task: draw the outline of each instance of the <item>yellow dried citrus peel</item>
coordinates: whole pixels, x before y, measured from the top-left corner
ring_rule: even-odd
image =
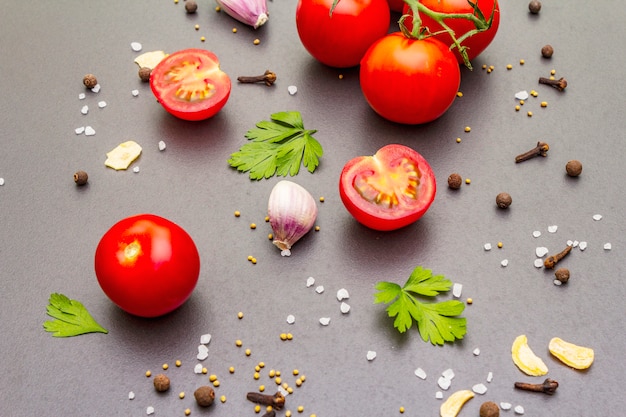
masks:
[[[154,51],[150,52],[146,52],[136,57],[134,61],[140,68],[144,68],[144,67],[152,69],[164,58],[168,55],[162,51]]]
[[[141,153],[142,149],[140,145],[131,140],[121,144],[106,154],[107,158],[105,161],[105,165],[116,170],[126,170],[130,165]]]
[[[518,368],[527,375],[534,376],[541,376],[548,373],[548,369],[542,359],[535,355],[528,345],[527,339],[526,335],[520,335],[514,340],[511,351],[513,361]]]
[[[565,364],[573,368],[581,370],[589,368],[592,364],[594,360],[594,350],[590,348],[579,346],[563,340],[557,337],[553,337],[549,343],[549,352]]]
[[[474,397],[474,393],[469,390],[460,390],[450,395],[446,401],[441,405],[440,410],[440,417],[456,417],[465,403]]]

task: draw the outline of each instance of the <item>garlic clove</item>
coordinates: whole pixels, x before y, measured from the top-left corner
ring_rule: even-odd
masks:
[[[275,185],[270,194],[268,205],[268,214],[274,237],[273,244],[277,246],[281,251],[281,256],[290,256],[291,252],[291,247],[303,236],[310,231],[313,226],[317,216],[317,207],[315,201],[309,192],[301,186],[291,181],[282,180]]]
[[[267,8],[266,0],[216,0],[216,2],[225,13],[237,20],[243,23],[250,25],[256,29],[267,21],[269,16]]]

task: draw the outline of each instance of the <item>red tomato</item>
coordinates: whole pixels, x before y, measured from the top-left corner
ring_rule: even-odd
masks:
[[[436,12],[447,13],[473,13],[473,7],[467,2],[470,1],[476,4],[486,19],[489,19],[493,10],[495,4],[495,10],[491,27],[487,30],[479,33],[465,40],[462,44],[467,47],[468,59],[472,60],[486,49],[496,35],[499,26],[500,18],[500,10],[497,0],[419,0],[423,5]],[[455,36],[459,37],[471,30],[476,28],[471,21],[464,19],[444,19],[444,22],[455,32]],[[428,27],[431,33],[442,31],[443,27],[435,21],[421,12],[422,26]],[[453,43],[452,39],[447,32],[435,36],[444,43],[449,46]],[[463,60],[456,47],[453,51],[459,63],[463,65]],[[412,26],[412,22],[411,18],[407,18],[404,22],[410,32]],[[402,13],[412,15],[409,7],[406,3]]]
[[[296,12],[296,23],[299,36],[303,45],[312,56],[324,64],[334,67],[345,68],[358,65],[369,46],[388,32],[390,21],[390,11],[386,0],[341,0],[333,11],[332,16],[329,15],[333,0],[299,0]]]
[[[361,61],[360,74],[361,89],[368,103],[379,115],[391,121],[407,124],[419,124],[433,121],[442,115],[453,103],[460,84],[460,69],[455,57],[446,45],[433,38],[422,40],[409,39],[399,32],[388,35],[373,44]]]
[[[199,49],[185,49],[166,56],[152,71],[150,78],[150,86],[156,98],[167,111],[178,118],[194,121],[202,120],[212,117],[223,108],[229,97],[231,89],[231,81],[227,74],[220,69],[218,57],[210,51]]]
[[[428,209],[435,198],[436,188],[435,176],[428,162],[416,151],[403,145],[393,144],[380,148],[374,156],[363,156],[352,159],[344,167],[341,174],[339,185],[340,197],[346,208],[358,222],[372,229],[383,231],[389,231],[404,227],[417,221]]]
[[[200,262],[198,251],[191,237],[181,227],[166,219],[152,214],[142,214],[122,219],[102,236],[95,253],[95,271],[99,284],[107,296],[122,309],[132,314],[143,317],[157,317],[173,311],[180,306],[189,298],[195,287],[199,276]]]
[[[391,11],[398,12],[402,12],[405,4],[404,0],[388,0],[388,3]]]

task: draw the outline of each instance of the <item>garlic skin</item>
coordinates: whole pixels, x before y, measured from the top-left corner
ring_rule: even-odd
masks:
[[[291,252],[290,249],[300,238],[310,231],[314,224],[317,216],[317,207],[314,199],[310,193],[303,187],[291,181],[282,180],[275,185],[270,194],[268,205],[268,213],[270,224],[274,233],[274,237],[273,244],[277,246],[281,251],[281,256],[290,256]]]
[[[216,2],[225,13],[237,20],[241,22],[249,25],[256,29],[267,21],[269,14],[268,15],[266,0],[216,0]]]

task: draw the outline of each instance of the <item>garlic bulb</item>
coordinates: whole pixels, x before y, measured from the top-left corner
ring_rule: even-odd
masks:
[[[256,29],[268,20],[268,14],[266,0],[215,0],[220,7],[226,13],[235,19],[241,22],[252,26]]]
[[[301,186],[291,181],[283,180],[275,185],[270,194],[268,205],[268,214],[271,226],[274,233],[274,237],[273,244],[277,246],[281,251],[281,256],[290,256],[290,249],[300,238],[310,231],[313,226],[317,216],[317,207],[315,201],[309,192]]]

